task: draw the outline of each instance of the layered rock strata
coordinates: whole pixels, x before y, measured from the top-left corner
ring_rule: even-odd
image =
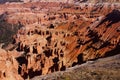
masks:
[[[10,4],[0,5],[2,7],[0,10],[4,12],[3,13],[7,11],[7,15],[5,15],[5,19],[8,23],[12,23],[16,24],[17,23],[20,25],[24,25],[13,38],[14,38],[12,45],[14,45],[18,47],[14,47],[15,53],[20,56],[16,56],[12,59],[15,59],[15,64],[18,66],[12,66],[16,68],[15,74],[17,74],[17,76],[21,75],[23,79],[30,78],[31,78],[38,75],[44,75],[53,72],[67,70],[65,69],[76,65],[81,64],[89,60],[93,60],[102,57],[114,55],[120,53],[120,26],[119,28],[120,20],[120,12],[119,10],[120,6],[117,4],[111,4],[107,3],[103,4],[90,4],[92,3],[86,4],[76,5],[68,4],[64,5],[63,3],[45,2],[41,2],[43,3],[34,3],[34,6],[32,3],[18,4]],[[7,10],[3,10],[5,5],[6,7],[7,5]],[[14,61],[13,63],[9,64],[14,65]],[[17,6],[14,9],[13,6]],[[12,52],[7,52],[9,53],[13,52],[11,51]],[[21,80],[21,76],[20,79]]]

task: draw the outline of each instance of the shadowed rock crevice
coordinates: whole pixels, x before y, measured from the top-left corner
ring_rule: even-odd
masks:
[[[77,64],[82,64],[84,62],[83,59],[83,54],[79,54],[77,58]]]
[[[22,68],[23,64],[25,68],[26,67],[28,63],[28,60],[23,56],[20,57],[19,56],[16,60],[18,61],[19,65],[18,70],[18,74],[23,74],[21,75],[23,78],[27,78],[27,73],[26,72],[22,72],[23,69]]]
[[[52,50],[49,49],[42,52],[46,54],[44,55],[49,58],[51,55],[52,57]]]
[[[104,18],[97,27],[105,22],[107,22],[108,20],[109,24],[108,23],[106,27],[110,27],[111,25],[116,23],[120,21],[120,11],[118,10],[113,10],[113,11],[105,16],[105,20]]]
[[[42,74],[42,70],[37,71],[33,71],[33,69],[29,69],[28,71],[28,75],[26,75],[30,77],[28,78],[33,78],[34,77]]]
[[[117,45],[114,49],[108,52],[106,52],[105,57],[111,56],[115,55],[120,54],[120,45]]]

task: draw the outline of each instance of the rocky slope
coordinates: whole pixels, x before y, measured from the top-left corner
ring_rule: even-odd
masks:
[[[8,22],[10,24],[18,24],[21,26],[16,35],[13,36],[13,42],[6,47],[5,46],[5,50],[1,49],[4,52],[1,52],[0,56],[5,56],[5,58],[1,57],[1,61],[5,62],[4,66],[7,66],[7,65],[11,66],[10,72],[12,72],[13,73],[8,73],[8,67],[4,69],[1,68],[0,73],[1,71],[1,79],[9,79],[13,78],[14,79],[18,78],[17,80],[27,79],[28,78],[32,78],[36,76],[44,75],[58,71],[62,71],[66,70],[66,68],[72,67],[76,65],[81,64],[89,60],[94,60],[98,58],[115,55],[120,53],[120,26],[119,28],[120,22],[120,10],[119,12],[120,7],[119,3],[112,3],[114,4],[106,3],[102,4],[82,3],[79,5],[68,4],[64,3],[48,2],[32,2],[34,3],[29,3],[19,4],[17,3],[0,5],[0,10],[1,14],[3,14],[7,13],[4,18],[4,21]],[[9,60],[9,64],[5,61]]]
[[[65,71],[62,71],[49,74],[40,76],[37,76],[31,79],[32,80],[119,80],[120,76],[120,64],[119,59],[120,61],[120,54],[110,57],[99,59],[95,61],[88,61],[85,63],[84,64],[75,66],[76,67],[69,68]]]

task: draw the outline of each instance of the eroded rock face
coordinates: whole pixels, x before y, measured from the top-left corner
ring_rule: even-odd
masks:
[[[18,68],[19,66],[17,60],[14,58],[18,57],[19,54],[15,51],[9,52],[4,51],[6,50],[0,49],[0,79],[3,80],[17,80],[15,79],[19,80],[23,80],[23,79],[18,73]]]
[[[67,68],[80,64],[89,60],[96,59],[102,57],[114,55],[120,53],[120,26],[119,28],[120,22],[120,11],[118,10],[120,7],[118,4],[111,4],[107,3],[103,4],[81,4],[80,6],[76,6],[69,4],[64,5],[63,3],[45,2],[47,3],[43,2],[41,3],[34,3],[35,5],[30,4],[32,3],[20,4],[6,4],[4,5],[8,7],[8,10],[6,10],[8,13],[5,19],[7,21],[10,23],[18,23],[23,25],[25,26],[20,29],[19,29],[17,34],[14,36],[14,40],[13,45],[17,45],[17,47],[15,47],[16,52],[14,53],[22,53],[21,56],[17,56],[14,58],[17,66],[16,69],[17,77],[19,73],[24,79],[29,78],[31,78],[38,75],[43,75],[57,71],[62,71],[66,69]],[[3,5],[0,6],[2,7],[0,10],[4,9]],[[17,6],[14,9],[13,6]],[[13,65],[13,63],[10,64]]]
[[[53,16],[47,16],[49,21],[53,22],[57,19],[58,21],[62,19],[62,24],[55,25],[55,24],[46,23],[47,26],[49,26],[48,28],[39,26],[27,25],[22,29],[19,30],[18,37],[15,38],[17,43],[19,44],[17,49],[16,50],[21,52],[22,50],[26,56],[18,58],[25,61],[22,63],[18,61],[22,67],[19,72],[25,79],[27,74],[30,78],[31,78],[35,76],[36,75],[42,75],[61,70],[64,70],[69,67],[73,66],[77,64],[80,64],[88,60],[95,59],[101,57],[107,56],[112,54],[113,51],[118,52],[119,52],[119,34],[120,34],[118,29],[119,29],[118,25],[120,24],[119,21],[119,14],[120,14],[119,10],[114,10],[113,11],[114,7],[112,7],[110,13],[109,12],[102,12],[101,10],[101,14],[94,14],[94,16],[90,15],[90,17],[86,17],[85,15],[81,15],[81,12],[79,15],[68,13],[70,14],[62,13],[57,15],[61,17],[56,17],[57,14]],[[96,10],[95,8],[91,8],[91,11],[99,12],[99,8]],[[101,15],[104,13],[107,15],[105,16]],[[104,7],[106,6],[102,5],[98,5]],[[84,11],[86,12],[88,10],[84,10],[83,13]],[[63,23],[63,21],[66,21],[66,22]],[[90,20],[95,19],[92,21]],[[113,54],[117,54],[115,53],[113,53]]]

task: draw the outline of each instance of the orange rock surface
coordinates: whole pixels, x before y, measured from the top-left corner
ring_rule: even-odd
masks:
[[[119,4],[116,3],[112,4],[107,3],[101,4],[91,4],[93,3],[86,4],[82,3],[79,5],[68,4],[64,5],[65,3],[44,2],[38,3],[34,2],[36,3],[13,4],[8,4],[0,5],[0,10],[2,13],[6,12],[6,16],[5,19],[8,23],[17,24],[21,24],[25,27],[22,27],[14,37],[15,41],[13,45],[17,45],[17,47],[13,50],[15,51],[10,51],[6,52],[5,50],[0,51],[1,61],[3,60],[4,61],[0,63],[6,67],[0,66],[1,72],[0,78],[2,79],[6,79],[8,78],[14,80],[22,80],[22,78],[26,79],[27,78],[31,78],[38,75],[43,75],[57,71],[62,71],[66,69],[67,68],[80,64],[89,60],[96,59],[102,57],[118,54],[120,52],[119,47],[120,49],[120,13],[119,8],[120,8]],[[6,56],[3,59],[2,56]],[[5,68],[5,70],[3,69],[1,68]]]

